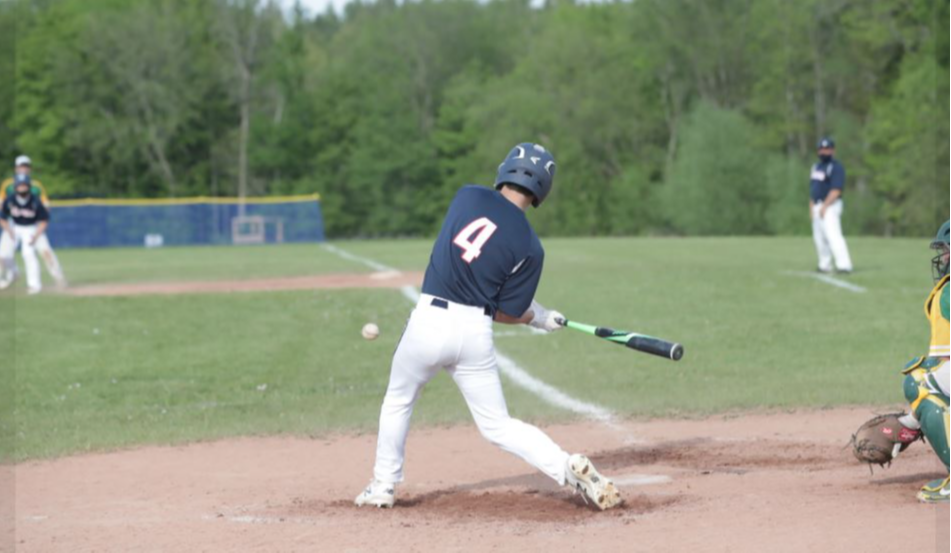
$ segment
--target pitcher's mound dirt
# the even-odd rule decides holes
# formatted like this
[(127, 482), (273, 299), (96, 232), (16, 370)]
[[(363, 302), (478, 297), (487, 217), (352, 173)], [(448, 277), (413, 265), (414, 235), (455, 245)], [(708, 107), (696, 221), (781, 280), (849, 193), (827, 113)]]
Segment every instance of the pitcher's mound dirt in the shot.
[(294, 438), (251, 438), (176, 447), (159, 447), (22, 464), (17, 467), (17, 552), (172, 552), (505, 551), (557, 553), (568, 551), (667, 552), (783, 552), (948, 551), (949, 508), (921, 505), (913, 499), (918, 486), (945, 470), (926, 444), (916, 444), (889, 469), (871, 474), (843, 447), (852, 431), (872, 414), (873, 409), (839, 409), (795, 413), (742, 415), (701, 420), (661, 420), (625, 423), (617, 427), (586, 423), (545, 428), (567, 450), (589, 452), (601, 469), (619, 482), (626, 501), (621, 509), (600, 513), (591, 509), (578, 497), (528, 468), (523, 462), (489, 446), (471, 426), (413, 431), (408, 445), (407, 480), (399, 489), (398, 504), (394, 510), (356, 509), (351, 502), (370, 477), (375, 437), (370, 435), (314, 440)]

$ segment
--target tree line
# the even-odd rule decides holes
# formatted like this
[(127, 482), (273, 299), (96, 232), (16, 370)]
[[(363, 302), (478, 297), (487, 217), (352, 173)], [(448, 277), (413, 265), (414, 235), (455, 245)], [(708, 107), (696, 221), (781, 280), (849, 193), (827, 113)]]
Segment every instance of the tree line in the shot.
[(330, 236), (396, 236), (433, 234), (455, 189), (465, 182), (491, 184), (498, 163), (515, 142), (538, 141), (554, 152), (558, 165), (555, 193), (531, 218), (541, 232), (557, 235), (689, 234), (693, 235), (792, 234), (808, 232), (808, 174), (817, 138), (832, 135), (848, 171), (846, 228), (853, 233), (927, 236), (948, 215), (949, 169), (949, 4), (939, 0), (645, 0), (584, 4), (555, 0), (534, 8), (525, 0), (444, 0), (352, 2), (343, 13), (310, 14), (256, 0), (12, 0), (0, 8), (0, 158), (27, 153), (53, 198), (269, 195), (320, 192)]

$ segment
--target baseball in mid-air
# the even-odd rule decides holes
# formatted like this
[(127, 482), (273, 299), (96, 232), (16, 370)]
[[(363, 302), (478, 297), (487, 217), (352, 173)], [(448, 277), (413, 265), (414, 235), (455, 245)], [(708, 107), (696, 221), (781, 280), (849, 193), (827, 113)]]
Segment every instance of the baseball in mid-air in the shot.
[(363, 326), (361, 333), (364, 339), (369, 340), (373, 340), (377, 338), (380, 333), (380, 329), (376, 324), (372, 323), (368, 323)]

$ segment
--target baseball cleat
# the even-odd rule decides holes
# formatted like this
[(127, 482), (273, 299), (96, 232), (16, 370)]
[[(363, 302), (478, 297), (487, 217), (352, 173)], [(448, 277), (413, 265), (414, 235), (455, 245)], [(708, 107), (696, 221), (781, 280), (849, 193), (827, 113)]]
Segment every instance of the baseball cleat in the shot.
[(367, 487), (355, 500), (356, 507), (368, 506), (374, 506), (380, 508), (393, 508), (395, 501), (395, 484), (381, 482), (373, 480)]
[(569, 456), (566, 473), (568, 485), (581, 493), (586, 503), (590, 500), (601, 510), (606, 510), (620, 505), (622, 501), (619, 491), (611, 480), (601, 475), (586, 456), (579, 454)]
[(919, 501), (925, 503), (948, 503), (951, 496), (951, 488), (949, 488), (949, 478), (942, 480), (935, 480), (928, 483), (921, 488), (917, 495)]
[(28, 295), (37, 295), (41, 293), (41, 289), (37, 288), (29, 288), (27, 292)]
[(12, 278), (4, 278), (0, 279), (0, 290), (5, 290), (11, 287), (14, 282), (15, 282), (16, 278), (14, 277)]

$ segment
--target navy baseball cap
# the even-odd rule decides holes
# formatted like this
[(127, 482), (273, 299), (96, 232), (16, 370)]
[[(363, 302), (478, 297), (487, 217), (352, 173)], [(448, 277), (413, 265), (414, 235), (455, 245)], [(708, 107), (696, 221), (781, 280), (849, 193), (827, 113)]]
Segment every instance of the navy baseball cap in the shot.
[(835, 148), (835, 141), (828, 137), (824, 137), (818, 141), (817, 145), (817, 149)]

